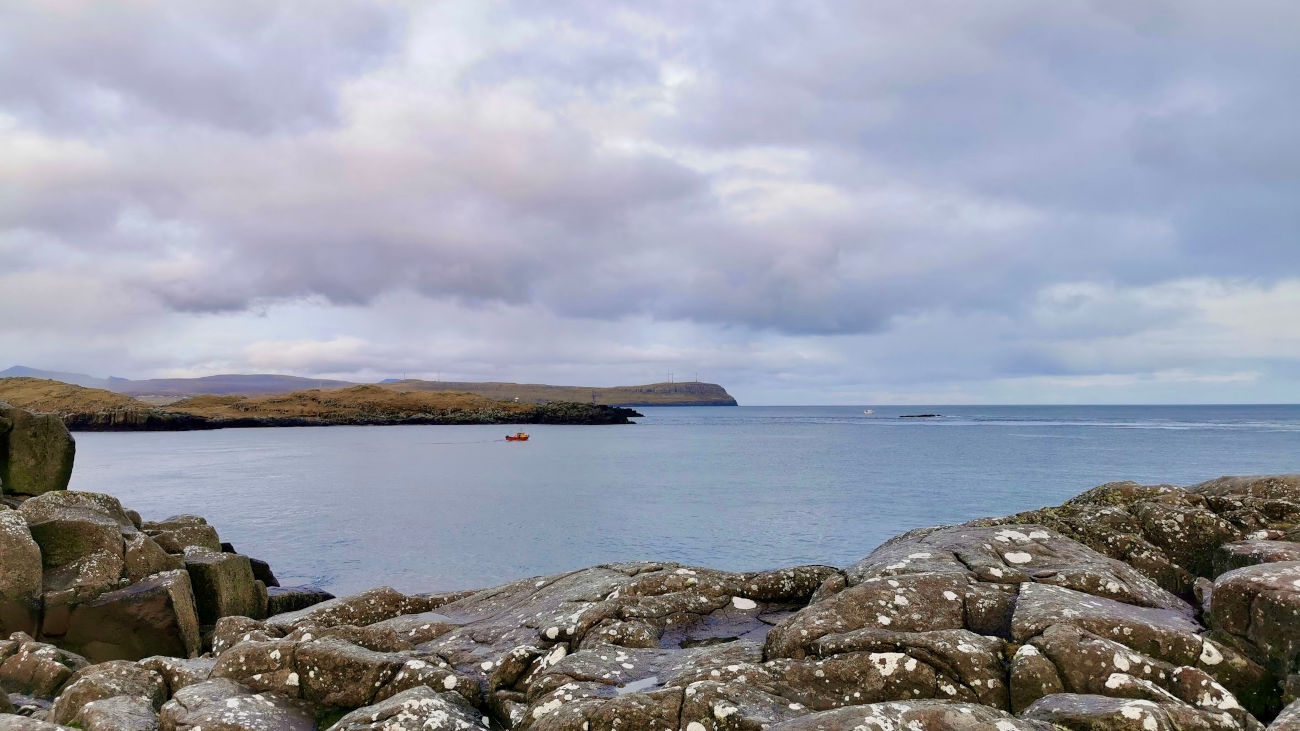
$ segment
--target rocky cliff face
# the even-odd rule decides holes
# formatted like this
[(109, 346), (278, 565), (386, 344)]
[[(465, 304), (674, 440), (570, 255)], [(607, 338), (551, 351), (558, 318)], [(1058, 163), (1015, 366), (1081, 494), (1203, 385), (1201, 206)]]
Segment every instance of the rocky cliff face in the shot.
[(228, 551), (205, 520), (192, 516), (145, 522), (107, 496), (53, 491), (0, 512), (0, 595), (9, 598), (0, 620), (11, 636), (0, 643), (1, 728), (170, 729), (533, 729), (537, 731), (771, 729), (775, 731), (921, 729), (1161, 731), (1298, 728), (1300, 714), (1300, 476), (1224, 478), (1190, 488), (1115, 483), (1092, 490), (1056, 508), (915, 531), (893, 538), (850, 567), (806, 566), (741, 574), (668, 563), (609, 564), (478, 591), (408, 596), (385, 587), (328, 602), (310, 590), (263, 589), (274, 580), (266, 566)]

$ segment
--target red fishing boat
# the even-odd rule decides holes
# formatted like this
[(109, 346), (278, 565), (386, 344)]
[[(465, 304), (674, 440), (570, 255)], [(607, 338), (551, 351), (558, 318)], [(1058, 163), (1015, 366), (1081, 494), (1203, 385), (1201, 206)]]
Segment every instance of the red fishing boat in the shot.
[(519, 432), (512, 435), (508, 435), (504, 438), (508, 441), (529, 441), (529, 435), (523, 432)]

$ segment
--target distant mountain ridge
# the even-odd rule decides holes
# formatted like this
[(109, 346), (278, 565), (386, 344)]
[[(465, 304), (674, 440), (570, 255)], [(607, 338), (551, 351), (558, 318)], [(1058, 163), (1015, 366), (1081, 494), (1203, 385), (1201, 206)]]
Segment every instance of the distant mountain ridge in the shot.
[[(680, 405), (734, 406), (738, 403), (721, 385), (701, 382), (680, 382), (611, 387), (562, 386), (500, 382), (457, 382), (385, 379), (376, 386), (401, 391), (441, 391), (469, 393), (499, 400), (532, 403), (567, 401), (617, 406), (657, 406)], [(313, 389), (335, 389), (367, 384), (341, 380), (317, 379), (275, 374), (226, 374), (192, 378), (148, 379), (99, 378), (84, 374), (48, 371), (22, 366), (15, 366), (0, 372), (0, 378), (24, 377), (59, 381), (89, 388), (96, 388), (136, 397), (168, 399), (202, 395), (237, 395), (250, 396), (273, 395)]]
[(23, 366), (15, 366), (0, 372), (0, 378), (13, 377), (26, 377), (59, 381), (89, 388), (97, 388), (134, 396), (180, 397), (203, 394), (218, 395), (268, 395), (315, 388), (337, 388), (361, 384), (342, 380), (318, 379), (272, 374), (225, 374), (193, 378), (149, 379), (135, 380), (112, 377), (104, 379), (83, 374), (47, 371)]

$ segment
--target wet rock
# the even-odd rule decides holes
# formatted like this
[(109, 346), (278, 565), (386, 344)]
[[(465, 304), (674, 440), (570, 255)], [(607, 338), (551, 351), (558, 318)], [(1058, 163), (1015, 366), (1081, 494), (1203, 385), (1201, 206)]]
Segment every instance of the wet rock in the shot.
[(288, 632), (298, 627), (328, 627), (338, 625), (364, 626), (405, 614), (413, 614), (429, 610), (425, 600), (405, 595), (389, 587), (381, 587), (348, 597), (326, 601), (302, 610), (272, 616), (266, 621), (269, 626)]
[(140, 666), (158, 673), (166, 683), (169, 697), (181, 689), (208, 679), (217, 659), (208, 657), (188, 659), (158, 656), (154, 656), (137, 661)]
[(75, 455), (75, 443), (68, 430), (57, 416), (46, 414), (36, 414), (0, 403), (0, 491), (12, 494), (37, 495), (66, 489), (70, 479)]
[(1279, 674), (1294, 671), (1300, 651), (1300, 562), (1277, 562), (1245, 567), (1227, 572), (1215, 580), (1210, 622), (1214, 629), (1233, 638), (1243, 651)]
[(902, 729), (922, 729), (926, 731), (1059, 731), (1052, 726), (1035, 721), (1018, 719), (1002, 711), (974, 704), (926, 700), (918, 701), (876, 703), (811, 714), (769, 727), (770, 731), (896, 731)]
[(51, 720), (64, 724), (72, 722), (87, 703), (123, 695), (143, 699), (153, 709), (158, 708), (167, 698), (167, 685), (158, 673), (128, 661), (111, 661), (79, 669), (66, 683), (51, 709)]
[(1060, 728), (1081, 731), (1182, 731), (1221, 729), (1263, 729), (1262, 725), (1256, 722), (1241, 727), (1229, 714), (1196, 709), (1177, 702), (1159, 702), (1106, 697), (1098, 695), (1056, 694), (1038, 700), (1021, 714), (1021, 719), (1047, 722)]
[(146, 700), (138, 697), (123, 695), (90, 702), (83, 706), (72, 721), (75, 727), (91, 731), (156, 731), (159, 727), (158, 715), (154, 706)]
[(64, 620), (54, 627), (48, 614), (46, 632), (58, 637), (59, 644), (83, 655), (93, 662), (120, 659), (134, 660), (153, 655), (192, 657), (197, 656), (200, 646), (199, 626), (188, 575), (185, 571), (167, 571), (122, 589), (107, 593), (92, 601), (72, 607)]
[(0, 688), (9, 693), (16, 693), (44, 698), (53, 698), (73, 674), (89, 664), (83, 657), (48, 644), (37, 642), (20, 633), (15, 633), (6, 641), (0, 642)]
[(162, 706), (160, 714), (160, 728), (164, 731), (314, 731), (316, 725), (314, 716), (288, 699), (272, 693), (255, 693), (233, 681), (223, 678), (216, 678), (184, 688)]
[(249, 559), (251, 568), (255, 579), (262, 582), (267, 587), (279, 587), (279, 583), (272, 570), (268, 562), (260, 559), (250, 557)]
[(31, 535), (25, 520), (19, 512), (7, 509), (0, 509), (0, 571), (0, 636), (15, 632), (36, 633), (38, 624), (43, 571), (40, 549)]
[(272, 616), (293, 612), (307, 608), (335, 598), (333, 594), (314, 587), (284, 587), (268, 584), (267, 593), (268, 598), (267, 615)]
[(347, 714), (329, 728), (329, 731), (480, 731), (484, 728), (481, 714), (457, 695), (437, 692), (425, 686), (420, 686), (402, 692), (376, 704), (358, 709)]
[(185, 556), (185, 567), (190, 577), (200, 624), (214, 624), (219, 618), (227, 616), (241, 616), (257, 619), (265, 618), (266, 604), (257, 586), (248, 557), (239, 554), (196, 551), (188, 551)]

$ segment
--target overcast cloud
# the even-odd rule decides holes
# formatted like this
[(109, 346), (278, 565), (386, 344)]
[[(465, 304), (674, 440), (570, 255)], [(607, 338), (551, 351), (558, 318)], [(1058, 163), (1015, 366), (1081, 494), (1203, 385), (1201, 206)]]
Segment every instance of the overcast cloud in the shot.
[(687, 377), (721, 382), (745, 403), (1300, 401), (1300, 6), (1293, 2), (1186, 0), (815, 2), (364, 2), (349, 0), (11, 0), (0, 4), (0, 368), (12, 364), (131, 377), (265, 371), (359, 379), (410, 376), (606, 385)]

